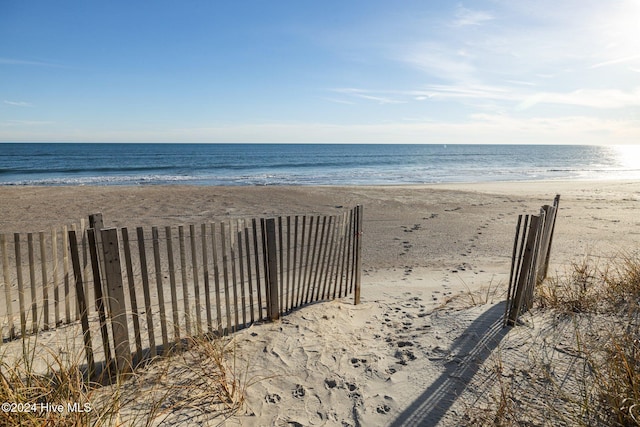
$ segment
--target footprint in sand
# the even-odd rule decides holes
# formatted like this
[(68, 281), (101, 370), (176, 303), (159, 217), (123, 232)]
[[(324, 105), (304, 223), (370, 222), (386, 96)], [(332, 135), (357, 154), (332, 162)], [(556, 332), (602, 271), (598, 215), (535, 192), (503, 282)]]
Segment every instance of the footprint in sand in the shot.
[(321, 399), (318, 396), (314, 395), (306, 399), (305, 400), (305, 409), (307, 413), (309, 425), (313, 425), (324, 424), (327, 420), (327, 415), (323, 412), (322, 403)]
[(412, 361), (417, 359), (417, 358), (414, 353), (410, 350), (402, 348), (404, 349), (398, 349), (393, 356), (397, 359), (398, 359), (398, 363), (401, 365), (406, 365), (408, 361)]
[(304, 397), (306, 393), (304, 388), (302, 385), (298, 384), (297, 384), (292, 392), (292, 396), (295, 398), (300, 398)]
[(267, 394), (265, 397), (265, 399), (266, 403), (271, 404), (275, 404), (280, 402), (281, 398), (278, 394), (274, 393), (272, 394)]
[(330, 389), (334, 388), (338, 385), (337, 384), (336, 380), (332, 379), (325, 379), (325, 385)]
[(361, 365), (366, 363), (368, 361), (365, 359), (353, 357), (350, 361), (353, 367), (356, 368), (360, 367)]
[(386, 414), (390, 412), (391, 408), (386, 404), (381, 404), (377, 406), (376, 411), (377, 413), (382, 414)]

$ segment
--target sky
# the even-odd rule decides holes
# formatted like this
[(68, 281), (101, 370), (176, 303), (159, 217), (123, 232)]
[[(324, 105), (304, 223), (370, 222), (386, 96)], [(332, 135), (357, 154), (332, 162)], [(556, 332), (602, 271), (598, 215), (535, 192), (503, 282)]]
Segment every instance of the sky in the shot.
[(640, 144), (640, 0), (521, 0), (451, 1), (311, 0), (155, 1), (0, 0), (0, 142), (248, 142), (447, 143)]

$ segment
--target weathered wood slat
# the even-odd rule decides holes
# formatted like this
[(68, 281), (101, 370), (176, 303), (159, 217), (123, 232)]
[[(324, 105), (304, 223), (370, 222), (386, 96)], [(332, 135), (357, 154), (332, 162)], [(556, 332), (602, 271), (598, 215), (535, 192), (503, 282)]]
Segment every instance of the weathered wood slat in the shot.
[(282, 223), (282, 217), (277, 217), (277, 229), (276, 231), (278, 243), (277, 250), (278, 256), (279, 270), (280, 277), (278, 278), (278, 282), (280, 287), (279, 292), (279, 297), (278, 306), (281, 310), (283, 306), (284, 280), (283, 276), (284, 272), (283, 263), (283, 252)]
[(542, 255), (541, 256), (546, 220), (545, 210), (541, 209), (540, 211), (538, 224), (536, 228), (536, 234), (534, 246), (534, 253), (529, 278), (523, 303), (524, 307), (528, 310), (533, 306), (533, 294), (535, 287), (538, 282), (538, 273)]
[(20, 234), (15, 232), (14, 237), (15, 260), (16, 266), (16, 273), (18, 289), (19, 308), (20, 314), (21, 335), (23, 338), (26, 334), (26, 313), (24, 292), (24, 288), (22, 266), (22, 259), (20, 239)]
[(351, 252), (349, 260), (350, 268), (349, 293), (353, 293), (354, 289), (355, 277), (355, 262), (356, 252), (357, 214), (357, 210), (355, 207), (352, 211), (352, 230), (350, 236), (352, 240), (350, 246)]
[(357, 230), (355, 235), (356, 241), (356, 245), (355, 249), (356, 253), (355, 260), (355, 279), (354, 300), (354, 304), (359, 304), (361, 295), (361, 260), (363, 228), (362, 229), (363, 217), (363, 210), (361, 204), (356, 207), (357, 216), (356, 221), (357, 226)]
[(52, 262), (52, 284), (54, 300), (54, 325), (58, 326), (61, 322), (60, 313), (60, 302), (58, 264), (58, 250), (57, 229), (52, 227), (51, 234)]
[(508, 322), (510, 325), (514, 325), (519, 315), (523, 302), (524, 295), (526, 292), (527, 283), (530, 277), (530, 273), (534, 255), (535, 247), (534, 247), (539, 216), (531, 216), (529, 231), (527, 234), (527, 240), (524, 252), (524, 257), (522, 263), (521, 272), (515, 293), (512, 303), (512, 309), (510, 310)]
[[(334, 217), (330, 216), (326, 219), (328, 220), (327, 231), (326, 239), (323, 251), (324, 253), (322, 262), (321, 267), (321, 272), (318, 285), (319, 293), (318, 300), (323, 300), (326, 298), (327, 286), (327, 279), (329, 275), (329, 267), (328, 263), (331, 259), (331, 255), (330, 253), (333, 246), (334, 228)], [(320, 291), (320, 286), (323, 288)]]
[(180, 264), (181, 266), (181, 281), (183, 297), (185, 324), (185, 331), (187, 336), (191, 336), (191, 316), (189, 308), (189, 298), (187, 270), (184, 226), (181, 225), (178, 227), (179, 237)]
[(29, 271), (30, 285), (31, 309), (31, 325), (32, 333), (36, 333), (38, 329), (38, 316), (37, 303), (36, 286), (37, 288), (35, 273), (34, 248), (33, 241), (33, 233), (27, 233)]
[(253, 324), (255, 320), (254, 313), (254, 294), (252, 277), (251, 262), (250, 234), (249, 229), (245, 224), (244, 232), (245, 240), (246, 255), (247, 273), (247, 279), (249, 299), (249, 308), (250, 320)]
[[(314, 302), (314, 294), (315, 282), (317, 278), (318, 268), (318, 260), (319, 256), (318, 251), (318, 236), (322, 237), (320, 230), (321, 216), (316, 216), (316, 226), (314, 236), (314, 240), (311, 259), (310, 267), (310, 271), (306, 298), (305, 299), (305, 303), (309, 303)], [(325, 223), (323, 224), (322, 228), (324, 232)], [(323, 244), (320, 242), (320, 246)]]
[[(316, 262), (313, 282), (312, 297), (312, 302), (319, 300), (320, 289), (318, 280), (321, 275), (322, 269), (322, 260), (323, 248), (325, 248), (324, 241), (327, 222), (327, 218), (325, 215), (322, 219), (322, 230), (320, 234), (320, 239)], [(313, 295), (314, 290), (315, 292), (315, 298)], [(315, 253), (315, 247), (314, 250)]]
[(152, 229), (152, 239), (153, 251), (154, 265), (156, 280), (156, 288), (158, 300), (161, 329), (161, 333), (163, 345), (163, 354), (167, 354), (169, 351), (169, 343), (166, 310), (164, 295), (163, 278), (161, 263), (159, 241), (159, 235), (158, 228), (154, 226)]
[[(315, 243), (317, 240), (317, 230), (316, 232), (313, 247), (311, 243), (313, 234), (313, 229), (314, 217), (310, 216), (309, 227), (307, 250), (305, 264), (304, 291), (302, 303), (305, 304), (309, 303), (310, 287), (312, 274), (312, 270), (311, 266), (313, 263), (313, 256), (310, 263), (310, 257), (311, 255), (315, 256)], [(316, 224), (316, 230), (319, 228)]]
[(107, 284), (108, 296), (111, 304), (109, 304), (113, 336), (116, 365), (117, 372), (119, 376), (126, 374), (132, 370), (131, 350), (129, 340), (128, 322), (127, 317), (119, 249), (119, 245), (117, 229), (111, 228), (101, 230), (102, 238), (102, 243)]
[(278, 290), (279, 291), (278, 277), (277, 264), (276, 229), (275, 219), (268, 219), (265, 221), (266, 229), (267, 262), (268, 264), (268, 278), (269, 308), (269, 318), (273, 321), (279, 319), (280, 315)]
[(268, 288), (268, 274), (269, 269), (268, 267), (266, 231), (265, 217), (260, 219), (261, 230), (260, 237), (261, 235), (262, 258), (262, 262), (265, 279), (265, 293), (266, 315), (267, 320), (270, 315), (269, 309), (271, 305), (270, 299), (271, 295)]
[(121, 230), (127, 275), (128, 288), (129, 292), (132, 316), (132, 321), (134, 329), (134, 340), (136, 344), (136, 353), (137, 361), (141, 362), (143, 357), (142, 350), (143, 350), (141, 338), (140, 319), (139, 321), (140, 313), (137, 301), (134, 276), (132, 259), (128, 232), (128, 228), (122, 228)]
[(196, 317), (196, 333), (199, 337), (202, 333), (202, 319), (200, 295), (198, 273), (197, 248), (195, 232), (195, 225), (191, 224), (190, 227), (191, 256), (192, 268), (193, 275), (192, 278), (194, 290), (195, 305)]
[(511, 266), (507, 294), (507, 302), (505, 305), (504, 324), (506, 324), (507, 317), (509, 308), (509, 303), (511, 300), (514, 287), (515, 275), (517, 272), (515, 268), (519, 237), (521, 229), (521, 224), (523, 216), (519, 214), (516, 226), (516, 232), (513, 245)]
[(305, 240), (307, 219), (306, 215), (302, 217), (301, 231), (300, 236), (301, 234), (300, 253), (299, 264), (296, 270), (298, 271), (297, 278), (298, 284), (297, 288), (297, 292), (296, 307), (299, 307), (302, 303), (303, 298), (304, 294), (304, 285), (306, 276), (305, 247)]
[(110, 375), (112, 360), (110, 347), (106, 312), (104, 304), (105, 300), (102, 291), (102, 283), (98, 255), (99, 248), (96, 246), (95, 229), (88, 229), (87, 232), (89, 247), (90, 260), (93, 274), (94, 294), (96, 308), (99, 318), (100, 329), (105, 360), (106, 368)]
[(229, 222), (229, 241), (231, 261), (231, 280), (233, 292), (233, 307), (234, 317), (233, 315), (234, 323), (234, 332), (238, 329), (239, 323), (239, 310), (238, 289), (236, 270), (235, 245), (234, 246), (235, 237), (234, 239), (233, 223)]
[(559, 207), (560, 197), (559, 194), (555, 196), (553, 203), (553, 209), (554, 207), (552, 222), (551, 220), (551, 225), (550, 236), (548, 240), (548, 245), (546, 251), (546, 256), (544, 260), (543, 278), (547, 278), (548, 270), (550, 260), (551, 248), (555, 231), (556, 220)]
[(155, 357), (157, 353), (155, 338), (153, 318), (150, 293), (150, 287), (148, 274), (148, 270), (145, 246), (144, 231), (142, 227), (137, 227), (137, 233), (140, 265), (145, 307), (145, 313), (147, 329), (147, 334), (149, 342), (150, 357)]
[(332, 245), (329, 260), (330, 267), (327, 276), (327, 282), (328, 282), (326, 298), (329, 299), (335, 299), (335, 274), (337, 258), (338, 253), (340, 248), (341, 220), (341, 216), (337, 215), (336, 214), (335, 218), (333, 230)]
[(224, 286), (225, 306), (226, 322), (225, 335), (230, 334), (233, 330), (232, 320), (231, 315), (229, 282), (228, 267), (228, 260), (226, 244), (226, 237), (225, 226), (224, 222), (220, 223), (221, 246), (222, 256), (223, 272)]
[(335, 267), (335, 271), (334, 286), (332, 296), (333, 299), (340, 296), (341, 292), (341, 278), (343, 273), (342, 268), (342, 263), (341, 261), (344, 257), (343, 252), (345, 241), (346, 219), (346, 211), (341, 216), (340, 223), (338, 244), (336, 250), (336, 256), (334, 261)]
[(87, 361), (88, 377), (93, 378), (96, 372), (93, 353), (91, 335), (89, 327), (87, 307), (85, 298), (81, 264), (79, 255), (77, 238), (75, 229), (68, 232), (69, 247), (74, 271), (74, 279), (77, 299), (80, 310), (81, 325), (82, 325), (85, 355)]
[(297, 214), (294, 218), (294, 223), (293, 250), (293, 257), (291, 269), (291, 296), (290, 309), (293, 309), (297, 307), (296, 288), (296, 272), (300, 271), (297, 267), (298, 241), (298, 233), (299, 217)]
[(291, 261), (291, 251), (292, 253), (291, 244), (291, 217), (287, 215), (286, 220), (286, 233), (287, 237), (286, 252), (286, 291), (284, 295), (284, 307), (281, 308), (285, 312), (289, 311), (292, 308), (289, 304), (290, 299), (289, 295), (291, 291), (290, 284), (290, 278), (292, 270)]
[(174, 341), (180, 346), (181, 338), (179, 320), (179, 313), (177, 301), (177, 287), (174, 256), (173, 251), (173, 242), (171, 226), (165, 226), (165, 233), (168, 265), (169, 270), (170, 290), (172, 314)]
[(344, 239), (344, 245), (342, 257), (342, 262), (340, 280), (340, 293), (339, 297), (345, 297), (349, 292), (348, 285), (349, 269), (349, 265), (351, 238), (351, 211), (349, 210), (346, 214), (346, 219)]
[(258, 314), (258, 320), (263, 320), (262, 309), (262, 298), (260, 274), (260, 259), (258, 251), (258, 243), (257, 222), (255, 218), (252, 221), (253, 240), (254, 246), (254, 256), (256, 284), (258, 304), (257, 306)]
[(70, 293), (70, 282), (69, 259), (69, 251), (66, 249), (69, 248), (68, 227), (63, 225), (63, 255), (64, 295), (65, 317), (66, 323), (71, 323)]
[(49, 284), (46, 265), (47, 263), (45, 235), (43, 231), (39, 232), (40, 256), (40, 261), (42, 281), (42, 295), (43, 311), (42, 315), (43, 317), (42, 324), (43, 330), (47, 330), (50, 328), (49, 315)]
[(209, 275), (209, 263), (207, 247), (207, 237), (206, 239), (207, 231), (206, 224), (202, 223), (201, 227), (202, 249), (203, 273), (204, 288), (205, 300), (205, 305), (207, 324), (207, 332), (209, 333), (213, 332), (212, 308), (211, 305), (210, 282)]
[(9, 271), (9, 261), (8, 252), (5, 235), (0, 233), (0, 250), (2, 250), (3, 270), (3, 277), (5, 285), (5, 290), (4, 288), (7, 314), (8, 336), (9, 339), (15, 339), (15, 328), (13, 314), (11, 287)]
[[(73, 299), (75, 302), (75, 304), (71, 303), (75, 310), (75, 320), (80, 320), (80, 307), (77, 296), (76, 294)], [(81, 239), (80, 245), (78, 246), (79, 254), (83, 257), (84, 261), (81, 260), (82, 262), (86, 261), (85, 248), (86, 245), (82, 236)], [(85, 234), (81, 231), (84, 230), (84, 220), (81, 219), (80, 224), (81, 224), (79, 232), (76, 224), (71, 224), (71, 229), (81, 236)], [(86, 276), (86, 269), (87, 267), (86, 262), (80, 264), (83, 269), (82, 274)], [(72, 287), (71, 290), (73, 293), (75, 288)], [(86, 301), (86, 294), (85, 296), (85, 303)]]
[(238, 249), (239, 269), (239, 284), (241, 292), (241, 298), (242, 320), (243, 327), (247, 326), (246, 299), (246, 295), (244, 273), (243, 250), (242, 227), (239, 219), (237, 225), (237, 239), (236, 244)]
[(219, 269), (217, 248), (215, 227), (215, 223), (211, 223), (211, 233), (212, 251), (214, 274), (214, 279), (216, 307), (216, 318), (218, 334), (219, 336), (223, 335), (223, 325), (221, 305), (221, 301), (220, 292), (221, 294), (220, 284)]

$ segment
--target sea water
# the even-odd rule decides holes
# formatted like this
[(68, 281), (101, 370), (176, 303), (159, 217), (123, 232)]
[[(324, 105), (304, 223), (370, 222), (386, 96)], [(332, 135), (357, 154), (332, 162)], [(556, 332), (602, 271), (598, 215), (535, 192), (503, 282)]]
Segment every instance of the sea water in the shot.
[(0, 185), (142, 185), (165, 184), (214, 185), (375, 185), (501, 181), (576, 179), (640, 179), (640, 159), (633, 160), (633, 153), (623, 147), (562, 145), (420, 145), (398, 144), (214, 144), (28, 143), (1, 143), (0, 148)]

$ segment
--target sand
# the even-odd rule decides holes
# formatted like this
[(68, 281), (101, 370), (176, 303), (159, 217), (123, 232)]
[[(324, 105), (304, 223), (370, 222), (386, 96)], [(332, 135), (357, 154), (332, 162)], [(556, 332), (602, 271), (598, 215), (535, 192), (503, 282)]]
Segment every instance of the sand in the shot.
[[(586, 255), (611, 256), (620, 251), (637, 249), (640, 232), (640, 181), (542, 181), (536, 182), (353, 187), (184, 187), (180, 186), (102, 187), (0, 187), (0, 232), (37, 231), (101, 211), (108, 226), (160, 225), (200, 222), (226, 218), (335, 212), (337, 208), (364, 205), (362, 303), (354, 307), (351, 298), (313, 305), (291, 313), (278, 322), (255, 325), (234, 335), (233, 341), (247, 377), (256, 380), (246, 391), (246, 404), (225, 425), (351, 425), (457, 425), (467, 418), (476, 394), (485, 392), (480, 379), (497, 348), (502, 348), (518, 328), (502, 329), (501, 324), (517, 215), (537, 213), (541, 205), (551, 203), (556, 193), (562, 195), (551, 257), (550, 276), (560, 275)], [(217, 426), (221, 420), (208, 414), (191, 420)]]

